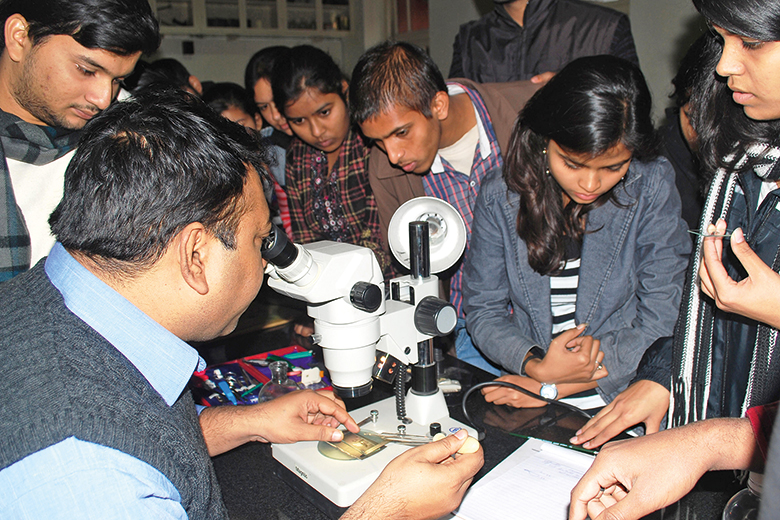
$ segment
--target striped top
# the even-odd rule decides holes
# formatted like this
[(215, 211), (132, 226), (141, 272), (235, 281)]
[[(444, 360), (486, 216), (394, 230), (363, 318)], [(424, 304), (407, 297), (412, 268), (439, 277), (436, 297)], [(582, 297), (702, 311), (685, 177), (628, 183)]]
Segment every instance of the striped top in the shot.
[(580, 241), (576, 241), (566, 237), (565, 242), (565, 252), (566, 260), (561, 271), (553, 275), (549, 276), (551, 292), (552, 332), (553, 336), (576, 326), (575, 315), (582, 245)]
[(553, 336), (576, 326), (575, 318), (577, 291), (579, 278), (580, 258), (565, 261), (563, 270), (557, 274), (549, 277), (551, 292), (552, 332)]

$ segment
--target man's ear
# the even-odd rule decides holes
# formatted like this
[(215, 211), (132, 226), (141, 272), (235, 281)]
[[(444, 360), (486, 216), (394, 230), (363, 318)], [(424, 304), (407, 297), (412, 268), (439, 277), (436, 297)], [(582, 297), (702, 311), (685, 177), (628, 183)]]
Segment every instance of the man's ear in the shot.
[(182, 276), (186, 283), (200, 295), (208, 294), (209, 288), (206, 273), (206, 262), (208, 258), (208, 244), (210, 237), (201, 223), (195, 222), (187, 225), (174, 239), (174, 243), (177, 250), (177, 255)]
[(431, 104), (431, 109), (433, 117), (441, 121), (447, 118), (448, 114), (450, 97), (447, 92), (442, 91), (438, 91), (435, 95)]
[(11, 60), (15, 62), (19, 62), (23, 59), (26, 47), (32, 47), (32, 42), (29, 37), (28, 32), (29, 25), (26, 19), (22, 15), (17, 13), (8, 17), (4, 26), (4, 34), (5, 48)]
[(344, 99), (348, 101), (349, 88), (349, 84), (347, 81), (343, 79), (342, 82), (342, 92), (344, 96)]

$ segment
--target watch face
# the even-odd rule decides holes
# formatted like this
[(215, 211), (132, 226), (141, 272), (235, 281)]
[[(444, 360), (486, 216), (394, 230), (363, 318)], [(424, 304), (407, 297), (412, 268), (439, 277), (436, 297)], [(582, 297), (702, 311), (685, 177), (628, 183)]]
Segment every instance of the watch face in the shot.
[(541, 396), (548, 399), (556, 399), (558, 394), (557, 387), (553, 384), (542, 384), (540, 392)]

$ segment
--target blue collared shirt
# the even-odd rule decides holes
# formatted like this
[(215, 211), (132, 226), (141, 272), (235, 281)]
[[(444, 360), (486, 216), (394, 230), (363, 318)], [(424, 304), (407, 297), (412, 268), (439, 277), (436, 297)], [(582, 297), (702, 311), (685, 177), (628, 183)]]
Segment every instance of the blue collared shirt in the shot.
[[(0, 517), (28, 519), (75, 518), (87, 519), (126, 518), (184, 519), (188, 517), (181, 505), (179, 492), (163, 474), (147, 463), (114, 449), (71, 437), (31, 455), (0, 471)], [(184, 389), (194, 370), (202, 370), (206, 364), (194, 349), (153, 320), (85, 268), (57, 242), (46, 261), (45, 271), (53, 285), (60, 291), (69, 310), (98, 332), (130, 361), (169, 405), (173, 404)]]

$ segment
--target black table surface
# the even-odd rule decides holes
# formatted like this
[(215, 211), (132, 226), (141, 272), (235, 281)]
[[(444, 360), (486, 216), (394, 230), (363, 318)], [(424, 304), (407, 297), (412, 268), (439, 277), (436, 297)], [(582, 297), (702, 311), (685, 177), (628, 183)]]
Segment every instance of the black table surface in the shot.
[[(272, 458), (270, 444), (250, 443), (214, 458), (213, 462), (222, 490), (224, 500), (232, 519), (327, 520), (338, 517), (341, 511)], [(486, 403), (479, 392), (475, 392), (468, 398), (467, 409), (477, 428), (487, 433), (482, 443), (485, 462), (476, 479), (483, 476), (524, 443), (524, 439), (513, 434), (526, 435), (565, 444), (587, 419), (558, 406), (529, 409), (519, 409)], [(267, 323), (306, 314), (302, 303), (280, 296), (265, 286), (240, 321), (236, 332), (201, 345), (198, 351), (212, 364), (290, 345), (292, 324), (268, 329)], [(654, 520), (695, 519), (699, 520), (720, 519), (727, 500), (740, 488), (731, 472), (719, 472), (702, 478), (695, 490), (678, 503), (647, 518)], [(477, 383), (492, 380), (492, 375), (446, 354), (439, 364), (440, 375), (460, 381), (463, 391), (446, 396), (450, 415), (461, 422), (467, 423), (461, 409), (462, 398), (465, 392)], [(391, 396), (393, 391), (388, 385), (375, 381), (372, 393), (364, 398), (344, 400), (348, 409), (353, 410)]]
[[(338, 517), (343, 510), (328, 502), (272, 458), (270, 444), (251, 443), (214, 458), (214, 465), (223, 493), (223, 497), (232, 519), (288, 519), (327, 520)], [(466, 409), (478, 429), (486, 431), (482, 442), (485, 464), (477, 476), (477, 480), (498, 464), (526, 441), (517, 434), (565, 443), (587, 421), (585, 417), (557, 406), (528, 409), (518, 409), (507, 406), (497, 406), (486, 402), (478, 391), (469, 396)], [(462, 422), (466, 422), (461, 407), (463, 394), (475, 384), (493, 379), (493, 375), (446, 355), (439, 365), (440, 375), (460, 381), (462, 388), (460, 392), (446, 395), (450, 416)], [(371, 394), (364, 398), (346, 400), (347, 409), (353, 410), (392, 395), (392, 389), (384, 383), (375, 381)]]

